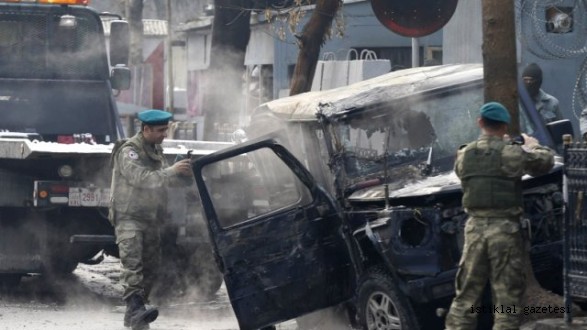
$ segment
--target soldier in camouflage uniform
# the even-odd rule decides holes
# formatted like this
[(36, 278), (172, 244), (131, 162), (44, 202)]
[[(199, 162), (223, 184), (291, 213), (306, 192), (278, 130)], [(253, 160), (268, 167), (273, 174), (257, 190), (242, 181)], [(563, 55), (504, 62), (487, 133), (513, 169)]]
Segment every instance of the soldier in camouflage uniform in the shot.
[[(521, 177), (526, 174), (537, 176), (549, 172), (554, 163), (553, 154), (551, 150), (538, 144), (535, 138), (524, 135), (524, 145), (512, 143), (506, 135), (510, 118), (508, 111), (498, 102), (490, 102), (482, 106), (478, 120), (482, 133), (478, 140), (463, 146), (458, 151), (454, 170), (461, 180), (463, 191), (463, 206), (469, 217), (465, 226), (465, 243), (456, 278), (456, 296), (452, 303), (445, 324), (448, 330), (476, 329), (477, 313), (492, 313), (494, 317), (494, 329), (519, 329), (519, 316), (523, 307), (519, 305), (525, 289), (525, 279), (523, 265), (525, 251), (519, 222), (523, 209)], [(479, 306), (482, 294), (488, 279), (492, 288), (493, 306)]]
[(188, 177), (192, 175), (191, 166), (188, 159), (180, 161), (169, 167), (163, 155), (161, 144), (167, 133), (171, 113), (158, 110), (148, 110), (139, 113), (138, 117), (142, 123), (140, 132), (120, 145), (115, 146), (112, 155), (113, 174), (111, 187), (112, 197), (110, 211), (110, 220), (114, 226), (123, 272), (121, 278), (124, 289), (123, 299), (127, 302), (124, 325), (134, 330), (150, 328), (148, 324), (157, 318), (159, 312), (154, 308), (146, 308), (145, 304), (155, 280), (160, 258), (160, 240), (159, 225), (166, 217), (166, 189), (168, 185), (178, 181), (180, 177)]

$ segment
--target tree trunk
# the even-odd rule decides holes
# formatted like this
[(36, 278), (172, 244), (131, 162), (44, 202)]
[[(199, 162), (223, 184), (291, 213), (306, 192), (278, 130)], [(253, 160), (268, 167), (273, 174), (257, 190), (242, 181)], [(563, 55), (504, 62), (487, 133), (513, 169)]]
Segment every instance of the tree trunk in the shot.
[(143, 25), (142, 21), (143, 5), (143, 0), (126, 0), (126, 17), (129, 23), (130, 31), (130, 48), (129, 61), (131, 66), (139, 65), (143, 63)]
[[(485, 93), (485, 102), (496, 101), (502, 103), (510, 112), (512, 119), (510, 127), (510, 136), (516, 136), (520, 134), (518, 101), (517, 84), (517, 78), (514, 4), (514, 0), (483, 0), (483, 50)], [(544, 289), (536, 279), (531, 262), (529, 248), (531, 243), (527, 242), (527, 252), (525, 258), (526, 291), (521, 302), (522, 306), (564, 306), (562, 297)], [(523, 321), (539, 318), (545, 318), (553, 315), (548, 314), (522, 314)]]
[(313, 78), (320, 52), (321, 47), (324, 43), (328, 35), (329, 30), (336, 14), (341, 5), (341, 0), (317, 0), (315, 8), (309, 20), (302, 30), (302, 34), (298, 38), (299, 52), (297, 62), (294, 71), (290, 91), (290, 95), (294, 95), (305, 92), (310, 91)]
[(205, 112), (204, 140), (222, 140), (218, 133), (223, 127), (229, 130), (237, 124), (242, 104), (242, 76), (244, 72), (244, 58), (250, 35), (250, 9), (253, 5), (247, 0), (214, 0), (215, 7), (212, 34), (210, 64), (206, 72), (204, 98)]
[(516, 43), (514, 5), (514, 0), (483, 0), (482, 8), (483, 24), (483, 43), (482, 50), (483, 54), (485, 89), (485, 102), (496, 101), (502, 103), (510, 112), (512, 119), (510, 127), (510, 134), (517, 137), (520, 133), (518, 107), (516, 52)]

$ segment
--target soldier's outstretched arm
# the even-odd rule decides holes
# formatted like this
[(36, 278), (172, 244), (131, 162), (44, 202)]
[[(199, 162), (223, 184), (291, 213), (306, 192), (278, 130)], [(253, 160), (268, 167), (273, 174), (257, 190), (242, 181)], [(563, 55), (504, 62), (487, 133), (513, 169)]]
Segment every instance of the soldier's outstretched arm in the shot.
[(526, 158), (524, 167), (526, 173), (532, 176), (537, 176), (542, 175), (547, 173), (551, 170), (554, 165), (554, 152), (550, 148), (543, 146), (539, 145), (535, 145), (528, 149), (525, 153)]
[(118, 155), (118, 162), (120, 170), (120, 175), (124, 177), (132, 186), (144, 188), (156, 188), (163, 187), (169, 180), (171, 178), (176, 176), (177, 172), (173, 167), (169, 167), (158, 170), (153, 170), (143, 165), (139, 159), (138, 154), (131, 146), (124, 148)]

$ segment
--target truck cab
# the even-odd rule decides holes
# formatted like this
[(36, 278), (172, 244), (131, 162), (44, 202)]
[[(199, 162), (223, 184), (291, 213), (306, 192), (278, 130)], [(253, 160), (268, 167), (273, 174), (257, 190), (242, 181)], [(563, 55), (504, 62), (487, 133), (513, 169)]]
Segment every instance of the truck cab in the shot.
[[(454, 294), (454, 280), (463, 245), (463, 228), (467, 216), (462, 207), (460, 182), (452, 170), (457, 147), (478, 138), (476, 120), (483, 98), (483, 66), (476, 65), (449, 65), (401, 70), (351, 85), (321, 92), (311, 92), (267, 102), (257, 109), (241, 137), (242, 144), (205, 156), (196, 162), (194, 170), (218, 265), (223, 273), (230, 299), (241, 329), (258, 329), (342, 303), (358, 326), (367, 329), (430, 329), (441, 322), (430, 311), (447, 305)], [(548, 175), (524, 178), (524, 217), (528, 219), (532, 232), (532, 260), (537, 277), (555, 275), (561, 270), (562, 166), (559, 162)], [(572, 133), (570, 122), (566, 120), (545, 125), (527, 97), (520, 97), (520, 120), (523, 132), (536, 137), (544, 144), (557, 149), (563, 133)]]
[[(0, 265), (0, 287), (12, 287), (26, 274), (70, 274), (79, 263), (98, 263), (104, 258), (102, 251), (114, 256), (118, 255), (113, 228), (107, 218), (110, 195), (109, 189), (111, 177), (110, 155), (114, 142), (125, 137), (114, 96), (130, 86), (130, 70), (127, 66), (129, 50), (129, 24), (118, 15), (98, 12), (88, 6), (89, 0), (11, 0), (0, 2)], [(187, 192), (174, 190), (171, 194), (175, 199), (173, 219), (165, 227), (163, 243), (166, 254), (164, 275), (173, 275), (174, 288), (179, 287), (179, 273), (182, 281), (192, 283), (206, 278), (205, 293), (214, 293), (222, 283), (214, 266), (206, 267), (212, 254), (197, 203), (187, 207), (182, 201)], [(164, 142), (164, 152), (171, 162), (179, 155), (185, 156), (190, 152), (194, 159), (229, 145), (225, 143), (177, 140)], [(110, 33), (110, 42), (106, 42), (105, 27)]]
[(87, 6), (88, 0), (41, 0), (37, 1), (0, 1), (0, 114), (0, 188), (0, 283), (17, 283), (25, 273), (68, 273), (74, 270), (78, 262), (89, 260), (100, 250), (101, 245), (91, 241), (76, 247), (70, 244), (71, 236), (77, 234), (108, 235), (112, 230), (103, 216), (110, 197), (102, 187), (109, 187), (108, 159), (112, 143), (122, 136), (113, 91), (127, 89), (130, 82), (130, 71), (126, 66), (128, 53), (128, 24), (120, 19), (113, 21), (111, 28), (112, 37), (123, 41), (111, 44), (107, 50), (102, 20), (98, 13)]

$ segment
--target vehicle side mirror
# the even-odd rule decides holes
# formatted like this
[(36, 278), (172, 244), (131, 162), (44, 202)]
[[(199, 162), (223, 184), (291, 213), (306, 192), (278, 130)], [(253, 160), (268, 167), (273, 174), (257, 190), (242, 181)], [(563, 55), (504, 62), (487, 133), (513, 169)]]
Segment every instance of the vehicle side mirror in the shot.
[(117, 90), (127, 90), (130, 88), (131, 80), (131, 73), (130, 69), (124, 66), (118, 66), (112, 68), (110, 78), (111, 88)]
[(130, 45), (129, 47), (130, 39), (130, 31), (128, 22), (121, 20), (113, 20), (110, 24), (110, 45), (109, 52), (110, 62), (111, 66), (124, 65), (128, 65), (129, 59)]
[(563, 135), (568, 134), (573, 135), (573, 128), (570, 120), (566, 119), (560, 120), (548, 123), (546, 126), (550, 134), (555, 145), (558, 146), (562, 145), (563, 141)]

